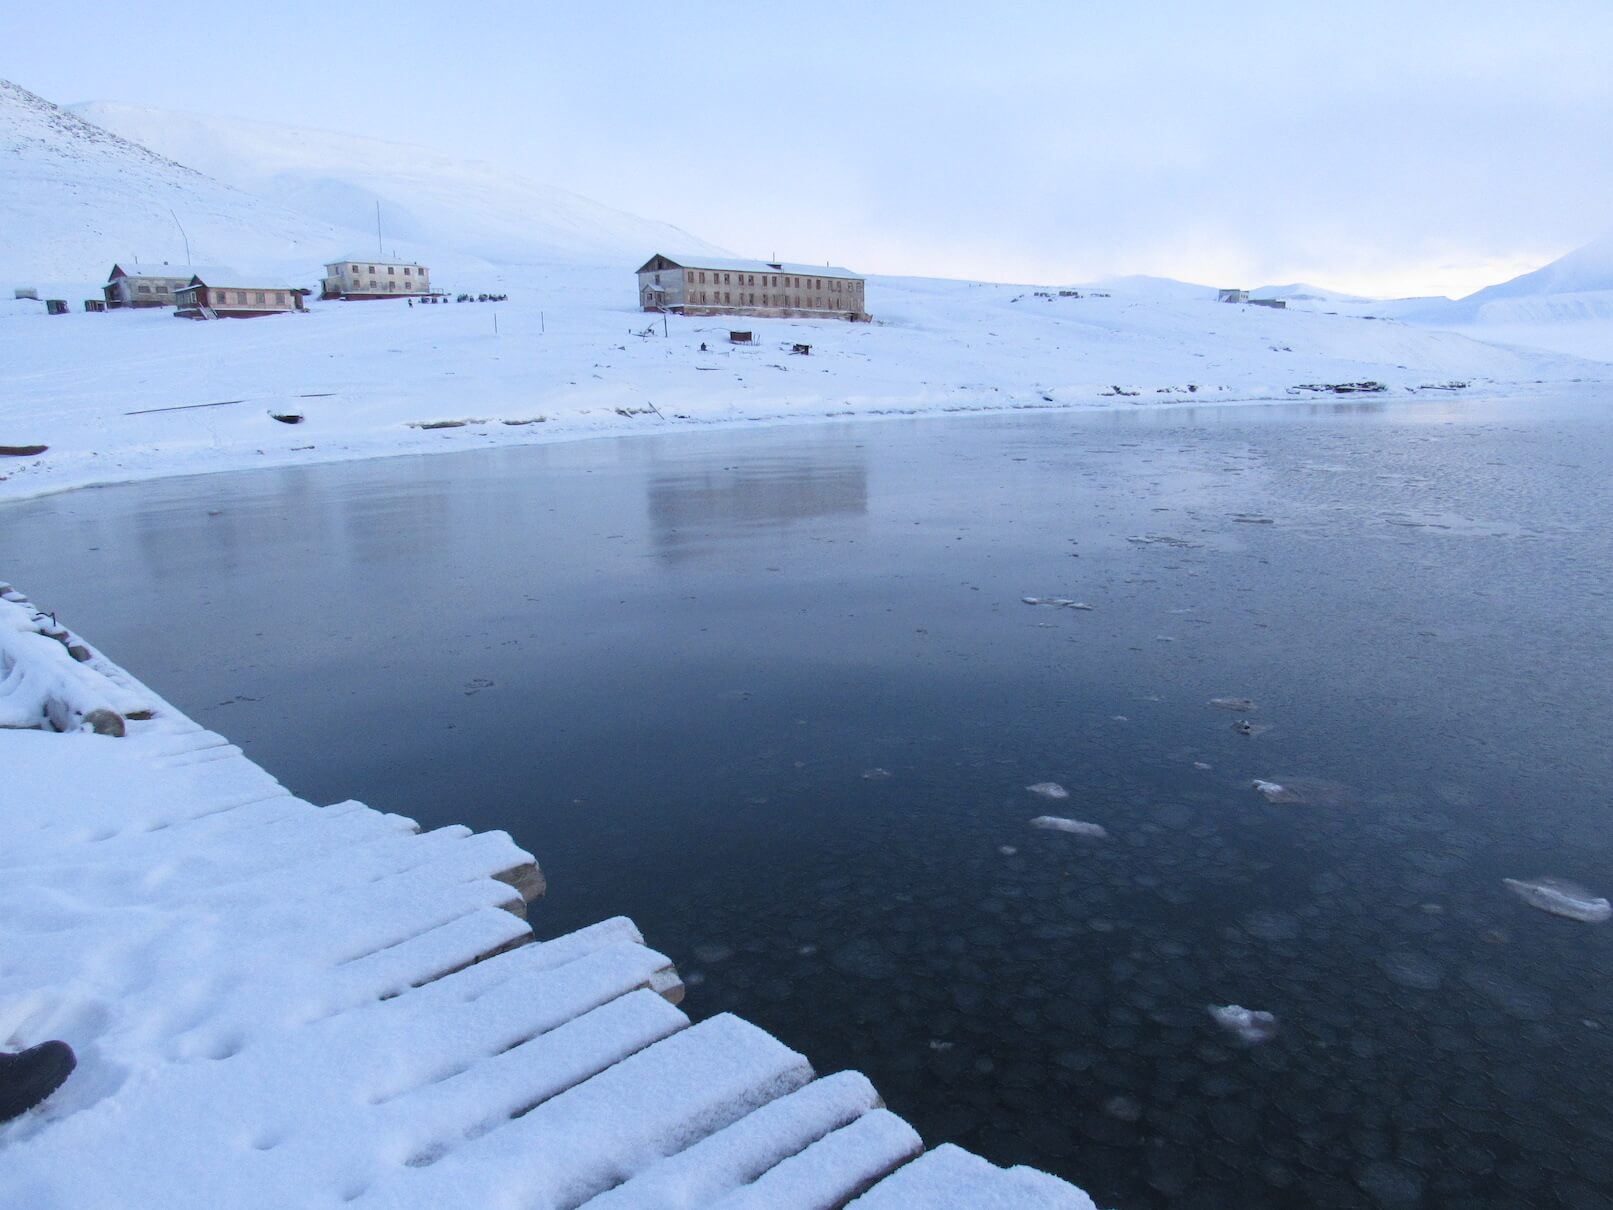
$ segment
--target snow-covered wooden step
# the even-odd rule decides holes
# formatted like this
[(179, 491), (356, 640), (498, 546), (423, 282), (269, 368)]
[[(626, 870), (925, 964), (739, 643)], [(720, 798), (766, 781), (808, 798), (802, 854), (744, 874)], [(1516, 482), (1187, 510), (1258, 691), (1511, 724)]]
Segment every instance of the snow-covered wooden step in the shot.
[(678, 1032), (446, 1154), (428, 1167), (400, 1170), (368, 1190), (359, 1204), (392, 1207), (499, 1204), (573, 1208), (654, 1163), (659, 1157), (679, 1151), (808, 1082), (813, 1074), (805, 1059), (759, 1029), (725, 1014)]
[(766, 1104), (684, 1150), (656, 1162), (636, 1176), (586, 1202), (588, 1210), (678, 1210), (690, 1206), (704, 1206), (749, 1185), (778, 1164), (799, 1153), (824, 1136), (851, 1123), (882, 1104), (871, 1083), (861, 1073), (843, 1072), (814, 1081), (797, 1090)]
[(917, 1206), (929, 1210), (1096, 1210), (1091, 1198), (1076, 1187), (1040, 1171), (1020, 1166), (1004, 1169), (951, 1144), (944, 1144), (919, 1157), (849, 1204), (852, 1210), (912, 1210)]
[(914, 1129), (887, 1109), (875, 1109), (818, 1140), (775, 1166), (750, 1185), (714, 1203), (714, 1210), (835, 1210), (923, 1150), (921, 1139)]

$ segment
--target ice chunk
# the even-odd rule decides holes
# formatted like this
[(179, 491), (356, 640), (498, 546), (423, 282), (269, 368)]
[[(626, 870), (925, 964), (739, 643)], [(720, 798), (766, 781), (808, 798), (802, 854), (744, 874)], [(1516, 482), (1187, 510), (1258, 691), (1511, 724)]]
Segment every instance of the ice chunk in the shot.
[(1086, 611), (1091, 611), (1094, 606), (1068, 598), (1058, 597), (1042, 597), (1026, 596), (1021, 598), (1024, 604), (1036, 606), (1043, 606), (1074, 609)]
[(1607, 898), (1597, 897), (1584, 888), (1570, 882), (1550, 877), (1542, 877), (1530, 880), (1503, 879), (1506, 888), (1529, 905), (1546, 912), (1587, 923), (1606, 922), (1613, 914), (1613, 907)]
[(1024, 787), (1030, 792), (1049, 799), (1061, 800), (1069, 798), (1068, 791), (1061, 785), (1055, 782), (1041, 782)]
[(1302, 801), (1300, 796), (1281, 783), (1260, 779), (1254, 779), (1252, 786), (1266, 798), (1268, 802), (1277, 803), (1294, 803)]
[(1237, 1005), (1216, 1006), (1210, 1004), (1208, 1011), (1216, 1024), (1248, 1045), (1259, 1044), (1271, 1040), (1277, 1034), (1277, 1019), (1273, 1013), (1247, 1009)]
[(1256, 704), (1250, 699), (1245, 697), (1217, 697), (1209, 700), (1209, 705), (1216, 708), (1239, 713), (1248, 713), (1257, 710)]
[(1030, 820), (1030, 826), (1041, 829), (1058, 831), (1097, 838), (1107, 838), (1108, 832), (1102, 826), (1093, 823), (1052, 816), (1040, 816)]
[(861, 777), (866, 780), (885, 780), (892, 776), (889, 771), (881, 767), (875, 767), (862, 772)]

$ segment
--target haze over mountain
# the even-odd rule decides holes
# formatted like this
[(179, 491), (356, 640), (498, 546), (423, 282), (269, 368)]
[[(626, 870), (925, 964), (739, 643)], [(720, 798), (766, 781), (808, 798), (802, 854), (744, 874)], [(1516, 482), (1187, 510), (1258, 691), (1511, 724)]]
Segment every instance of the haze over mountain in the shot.
[[(102, 281), (113, 260), (137, 257), (146, 262), (187, 263), (185, 235), (193, 263), (247, 264), (266, 269), (316, 262), (330, 248), (359, 237), (335, 226), (239, 191), (82, 119), (8, 81), (0, 80), (0, 213), (5, 214), (5, 238), (0, 241), (0, 270), (9, 284)], [(183, 236), (173, 214), (182, 214)]]
[(353, 248), (333, 248), (323, 255), (338, 257), (375, 247), (376, 202), (380, 202), (383, 245), (389, 251), (422, 256), (430, 249), (501, 265), (570, 261), (639, 263), (658, 248), (719, 253), (719, 247), (670, 225), (617, 210), (565, 190), (512, 175), (494, 165), (460, 160), (425, 148), (338, 133), (98, 100), (69, 107), (77, 116), (273, 204), (334, 226), (356, 228), (366, 233)]
[(657, 248), (716, 250), (714, 246), (672, 226), (611, 209), (586, 198), (417, 148), (342, 135), (106, 103), (82, 107), (96, 122), (0, 79), (0, 212), (6, 215), (6, 238), (0, 242), (0, 273), (8, 284), (36, 285), (71, 294), (103, 279), (112, 262), (221, 264), (311, 285), (324, 261), (375, 247), (375, 206), (379, 199), (387, 250), (489, 280), (492, 267), (554, 262), (634, 264)]

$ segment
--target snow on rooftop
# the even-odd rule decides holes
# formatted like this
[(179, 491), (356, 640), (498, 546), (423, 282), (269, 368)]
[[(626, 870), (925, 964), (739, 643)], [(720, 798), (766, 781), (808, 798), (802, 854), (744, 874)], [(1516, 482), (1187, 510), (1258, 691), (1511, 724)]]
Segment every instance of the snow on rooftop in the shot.
[(683, 254), (659, 253), (659, 255), (683, 268), (730, 270), (763, 273), (788, 273), (794, 275), (839, 278), (862, 280), (864, 276), (845, 268), (825, 265), (818, 266), (788, 262), (777, 262), (705, 256), (698, 254)]
[(421, 267), (421, 262), (410, 260), (383, 259), (373, 255), (367, 256), (354, 256), (342, 258), (329, 258), (324, 262), (327, 267), (338, 266), (344, 264), (371, 264), (384, 267), (388, 266), (403, 267)]

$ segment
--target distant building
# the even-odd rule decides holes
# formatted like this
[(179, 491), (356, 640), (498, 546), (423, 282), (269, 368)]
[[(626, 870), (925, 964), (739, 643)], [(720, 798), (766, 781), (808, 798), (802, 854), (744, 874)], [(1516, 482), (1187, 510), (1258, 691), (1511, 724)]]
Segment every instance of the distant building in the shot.
[(431, 293), (428, 268), (413, 262), (384, 261), (373, 258), (355, 258), (325, 264), (326, 275), (322, 280), (321, 298), (355, 300), (426, 295)]
[(198, 274), (175, 292), (178, 316), (192, 319), (253, 317), (288, 312), (304, 312), (303, 296), (306, 291), (282, 285), (218, 285), (218, 281), (231, 282), (241, 280), (234, 276), (207, 280)]
[(1217, 301), (1225, 303), (1245, 303), (1249, 301), (1249, 291), (1241, 289), (1219, 289), (1217, 293)]
[(198, 275), (218, 280), (233, 279), (239, 276), (233, 270), (215, 266), (171, 266), (164, 264), (153, 266), (134, 265), (128, 268), (115, 264), (103, 289), (104, 298), (108, 308), (135, 307), (156, 307), (177, 305), (176, 292), (187, 285)]
[(641, 309), (693, 315), (733, 314), (869, 320), (864, 301), (865, 279), (844, 268), (706, 257), (674, 257), (658, 254), (637, 271)]
[(1245, 300), (1251, 305), (1265, 307), (1275, 309), (1286, 309), (1287, 304), (1286, 300), (1273, 298), (1249, 298)]

